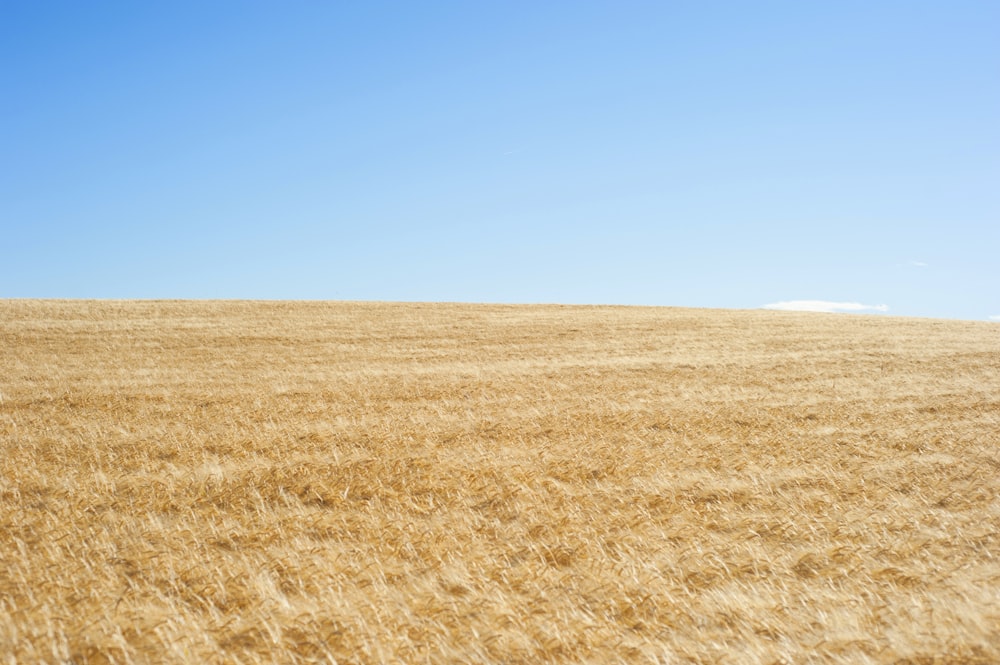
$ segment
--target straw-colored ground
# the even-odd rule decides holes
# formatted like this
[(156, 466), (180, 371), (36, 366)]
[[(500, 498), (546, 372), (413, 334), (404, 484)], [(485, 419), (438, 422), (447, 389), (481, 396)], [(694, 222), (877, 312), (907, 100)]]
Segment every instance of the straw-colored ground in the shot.
[(875, 317), (643, 308), (325, 303), (0, 301), (0, 662), (7, 663), (397, 663), (555, 663), (734, 662), (955, 663), (1000, 662), (1000, 325)]

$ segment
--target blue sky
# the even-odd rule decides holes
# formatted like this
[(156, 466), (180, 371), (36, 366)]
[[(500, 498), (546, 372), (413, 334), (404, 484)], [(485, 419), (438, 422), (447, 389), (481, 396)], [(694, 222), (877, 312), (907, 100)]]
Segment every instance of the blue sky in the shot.
[(811, 307), (981, 320), (1000, 315), (1000, 2), (853, 2), (839, 2), (98, 2), (4, 2), (0, 16), (0, 297), (324, 299), (647, 304), (726, 308)]

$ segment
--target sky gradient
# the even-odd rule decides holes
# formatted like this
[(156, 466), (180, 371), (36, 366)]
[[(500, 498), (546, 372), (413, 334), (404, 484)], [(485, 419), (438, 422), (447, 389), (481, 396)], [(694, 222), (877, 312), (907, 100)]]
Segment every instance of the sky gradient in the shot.
[(1000, 316), (1000, 2), (503, 2), (341, 2), (3, 3), (0, 16), (0, 297), (301, 299), (604, 303), (740, 308), (816, 309), (817, 301), (846, 311), (985, 320)]

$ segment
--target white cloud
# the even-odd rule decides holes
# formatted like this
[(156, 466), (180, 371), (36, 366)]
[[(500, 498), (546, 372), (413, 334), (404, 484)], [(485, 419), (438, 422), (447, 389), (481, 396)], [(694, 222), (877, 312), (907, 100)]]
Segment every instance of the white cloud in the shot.
[(925, 262), (921, 261), (912, 260), (908, 262), (910, 266), (912, 266), (922, 268), (928, 267), (929, 264)]
[(838, 312), (857, 312), (872, 311), (885, 312), (890, 308), (886, 304), (876, 305), (869, 305), (853, 302), (836, 302), (817, 300), (799, 300), (797, 301), (783, 301), (764, 305), (764, 309), (787, 311), (800, 311), (833, 313)]
[(996, 321), (1000, 321), (1000, 315), (991, 315), (993, 316), (988, 316), (989, 320)]

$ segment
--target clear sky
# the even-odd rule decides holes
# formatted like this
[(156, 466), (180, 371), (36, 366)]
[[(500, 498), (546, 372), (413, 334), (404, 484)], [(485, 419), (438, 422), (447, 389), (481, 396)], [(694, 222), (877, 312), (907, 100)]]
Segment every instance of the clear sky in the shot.
[(807, 307), (982, 320), (1000, 316), (1000, 1), (577, 2), (56, 2), (11, 0), (0, 6), (0, 297), (221, 298), (607, 303), (737, 308)]

